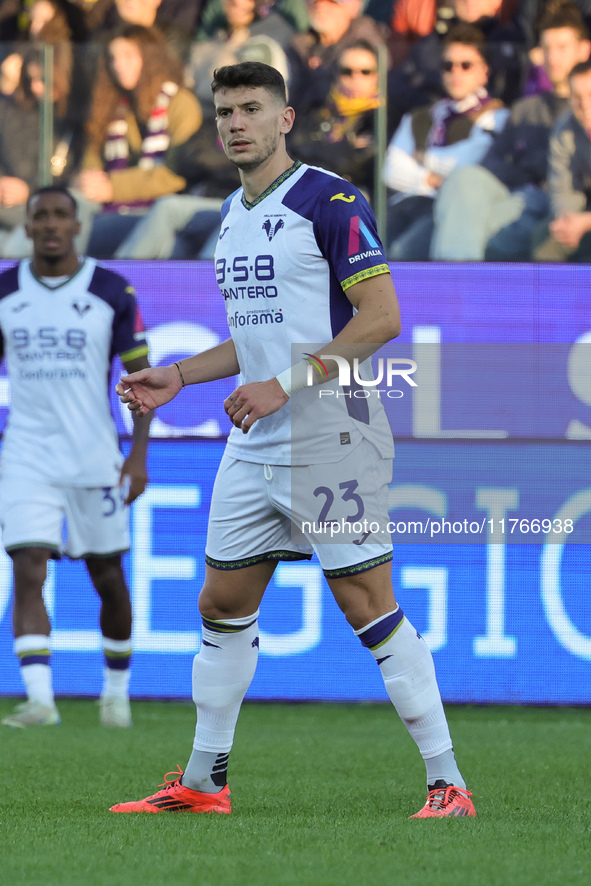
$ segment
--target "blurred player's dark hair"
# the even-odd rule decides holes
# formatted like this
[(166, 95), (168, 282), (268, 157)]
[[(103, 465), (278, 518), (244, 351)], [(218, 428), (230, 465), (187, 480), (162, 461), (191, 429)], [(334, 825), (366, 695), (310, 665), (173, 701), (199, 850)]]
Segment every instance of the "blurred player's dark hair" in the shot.
[(211, 87), (213, 95), (221, 89), (234, 89), (242, 87), (263, 87), (285, 105), (287, 101), (287, 96), (284, 78), (278, 70), (266, 64), (259, 62), (244, 62), (233, 65), (223, 66), (214, 71)]
[(64, 185), (48, 185), (37, 189), (30, 193), (26, 203), (26, 210), (28, 215), (32, 201), (36, 198), (45, 194), (57, 193), (63, 195), (69, 199), (72, 205), (75, 215), (77, 215), (78, 207), (77, 201), (69, 190)]

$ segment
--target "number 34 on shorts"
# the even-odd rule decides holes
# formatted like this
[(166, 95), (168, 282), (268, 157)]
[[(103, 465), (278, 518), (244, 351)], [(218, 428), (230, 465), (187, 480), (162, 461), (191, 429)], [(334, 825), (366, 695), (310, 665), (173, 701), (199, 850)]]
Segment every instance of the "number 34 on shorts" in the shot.
[(89, 553), (104, 556), (128, 550), (130, 545), (128, 519), (129, 509), (125, 502), (127, 491), (124, 486), (113, 486), (87, 489), (73, 489), (69, 491), (66, 519), (67, 532), (65, 550), (69, 556), (79, 558)]
[(2, 478), (0, 485), (0, 517), (3, 527), (3, 543), (7, 550), (28, 546), (41, 546), (57, 552), (62, 551), (73, 559), (91, 555), (107, 556), (129, 550), (128, 507), (124, 504), (127, 493), (123, 486), (85, 488), (52, 484), (20, 478)]

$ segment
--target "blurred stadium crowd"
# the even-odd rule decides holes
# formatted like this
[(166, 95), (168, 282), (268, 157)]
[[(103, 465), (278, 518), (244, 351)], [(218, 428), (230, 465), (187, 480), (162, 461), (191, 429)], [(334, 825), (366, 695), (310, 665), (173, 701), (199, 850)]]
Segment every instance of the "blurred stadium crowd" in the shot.
[[(209, 83), (217, 66), (248, 60), (270, 63), (284, 74), (298, 119), (288, 144), (293, 158), (332, 170), (360, 187), (372, 201), (377, 186), (387, 188), (388, 202), (382, 225), (391, 261), (588, 261), (591, 257), (591, 73), (590, 50), (591, 0), (365, 0), (295, 0), (0, 0), (0, 258), (23, 258), (31, 253), (23, 227), (26, 196), (38, 185), (58, 182), (71, 186), (79, 201), (83, 227), (78, 248), (97, 258), (212, 258), (222, 201), (239, 183), (237, 172), (225, 158), (217, 138)], [(380, 152), (377, 118), (386, 134)]]

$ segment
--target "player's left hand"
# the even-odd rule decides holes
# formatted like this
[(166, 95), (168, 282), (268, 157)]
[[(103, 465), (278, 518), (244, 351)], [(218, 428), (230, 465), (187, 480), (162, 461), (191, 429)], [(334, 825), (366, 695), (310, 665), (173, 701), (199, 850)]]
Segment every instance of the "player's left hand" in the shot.
[(272, 414), (276, 412), (286, 404), (289, 399), (275, 377), (265, 382), (255, 382), (240, 386), (224, 401), (224, 408), (233, 424), (247, 434), (254, 423), (259, 419)]
[(119, 485), (123, 487), (128, 486), (127, 494), (125, 500), (125, 504), (129, 505), (134, 502), (137, 498), (143, 494), (149, 482), (143, 459), (135, 459), (132, 452), (125, 460), (122, 466), (120, 476)]

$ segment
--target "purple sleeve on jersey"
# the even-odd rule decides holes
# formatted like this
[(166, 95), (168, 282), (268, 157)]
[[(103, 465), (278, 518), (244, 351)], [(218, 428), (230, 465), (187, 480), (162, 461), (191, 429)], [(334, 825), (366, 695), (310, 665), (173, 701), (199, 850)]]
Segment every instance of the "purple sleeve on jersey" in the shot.
[(125, 362), (148, 354), (148, 346), (145, 335), (143, 323), (135, 297), (135, 291), (125, 278), (120, 275), (97, 264), (89, 286), (89, 291), (109, 304), (113, 311), (111, 351), (111, 360), (116, 353)]
[(316, 239), (333, 272), (345, 290), (361, 280), (389, 271), (384, 249), (378, 235), (375, 217), (367, 201), (360, 191), (351, 184), (340, 179), (334, 179), (328, 186), (324, 187), (316, 202), (313, 221)]
[(142, 317), (136, 301), (134, 289), (129, 284), (122, 293), (118, 303), (116, 312), (113, 321), (113, 352), (119, 354), (121, 359), (125, 362), (148, 354), (148, 345), (146, 339)]
[(135, 298), (135, 293), (132, 286), (127, 286), (121, 294), (113, 320), (113, 354), (119, 354), (123, 362), (145, 356), (148, 352), (148, 346), (142, 316)]

